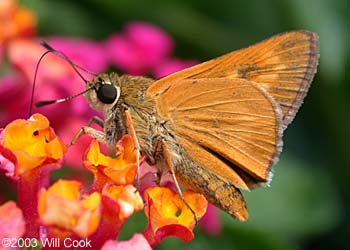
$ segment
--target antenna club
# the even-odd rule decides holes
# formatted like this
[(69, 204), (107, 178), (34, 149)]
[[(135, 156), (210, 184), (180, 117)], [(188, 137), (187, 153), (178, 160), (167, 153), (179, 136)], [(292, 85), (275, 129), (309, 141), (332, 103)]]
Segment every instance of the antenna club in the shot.
[(42, 40), (41, 42), (40, 40), (40, 43), (43, 47), (52, 52), (53, 52), (56, 50), (52, 48), (47, 42)]
[(40, 107), (55, 103), (58, 101), (56, 100), (50, 100), (48, 101), (40, 101), (36, 103), (35, 104), (36, 107)]

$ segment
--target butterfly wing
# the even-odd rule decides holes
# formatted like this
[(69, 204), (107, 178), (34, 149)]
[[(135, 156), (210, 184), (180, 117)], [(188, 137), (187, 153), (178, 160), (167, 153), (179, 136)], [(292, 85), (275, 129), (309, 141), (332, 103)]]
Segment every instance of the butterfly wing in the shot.
[(165, 121), (164, 127), (175, 139), (195, 163), (209, 170), (239, 188), (247, 189), (259, 184), (269, 182), (271, 174), (271, 168), (281, 149), (281, 110), (274, 100), (259, 85), (244, 79), (216, 78), (194, 80), (190, 79), (180, 80), (171, 83), (168, 88), (154, 98), (158, 114), (161, 120)]
[(148, 93), (153, 96), (162, 93), (179, 79), (195, 79), (218, 78), (245, 79), (257, 83), (267, 91), (274, 99), (282, 109), (282, 125), (284, 130), (292, 120), (301, 105), (316, 71), (318, 60), (318, 38), (316, 34), (308, 31), (293, 31), (276, 35), (259, 43), (243, 49), (235, 51), (220, 57), (178, 72), (170, 75), (158, 81), (148, 89)]

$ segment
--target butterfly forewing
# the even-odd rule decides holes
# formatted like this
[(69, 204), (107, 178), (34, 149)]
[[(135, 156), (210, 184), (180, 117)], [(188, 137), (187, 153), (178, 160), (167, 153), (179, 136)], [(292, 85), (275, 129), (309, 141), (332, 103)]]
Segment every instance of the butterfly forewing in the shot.
[(257, 83), (264, 88), (274, 99), (282, 109), (282, 126), (284, 130), (293, 119), (305, 96), (315, 73), (318, 61), (318, 40), (316, 34), (308, 31), (293, 31), (277, 35), (244, 49), (239, 50), (171, 75), (160, 80), (149, 89), (148, 93), (152, 95), (160, 94), (178, 79), (202, 79), (219, 78), (246, 79)]

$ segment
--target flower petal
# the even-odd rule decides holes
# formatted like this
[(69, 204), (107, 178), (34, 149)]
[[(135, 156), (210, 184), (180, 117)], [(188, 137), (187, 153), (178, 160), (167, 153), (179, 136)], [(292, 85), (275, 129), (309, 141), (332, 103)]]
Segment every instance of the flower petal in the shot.
[(114, 34), (107, 40), (106, 45), (111, 62), (118, 67), (130, 74), (139, 75), (147, 73), (155, 66), (161, 63), (172, 51), (174, 47), (174, 43), (169, 35), (159, 28), (153, 25), (147, 23), (134, 21), (128, 24), (121, 34)]
[(67, 57), (72, 61), (87, 70), (94, 72), (102, 72), (106, 70), (108, 65), (107, 54), (104, 47), (100, 43), (84, 38), (77, 38), (55, 37), (50, 37), (48, 40), (49, 44), (57, 50), (64, 52)]
[(159, 79), (170, 74), (189, 67), (196, 65), (198, 62), (199, 61), (191, 60), (184, 60), (175, 58), (171, 58), (166, 60), (160, 64), (156, 66), (153, 70), (154, 76), (155, 74), (156, 79)]
[[(105, 155), (101, 153), (99, 145), (97, 141), (95, 140), (92, 141), (84, 156), (84, 165), (91, 171), (95, 174), (95, 181), (100, 180), (106, 181), (106, 178), (102, 178), (101, 175), (103, 175), (109, 179), (108, 183), (114, 183), (119, 185), (123, 185), (132, 184), (134, 181), (136, 173), (136, 154), (134, 149), (134, 145), (130, 136), (126, 134), (118, 143), (116, 147), (117, 153), (117, 158), (113, 158)], [(99, 183), (98, 186), (103, 187), (105, 183)]]
[(21, 37), (30, 36), (35, 33), (36, 22), (36, 18), (33, 13), (29, 10), (25, 8), (18, 6), (17, 5), (15, 0), (4, 0), (6, 1), (1, 1), (0, 6), (0, 18), (1, 22), (0, 29), (0, 44), (16, 37)]
[[(101, 195), (95, 192), (85, 198), (82, 198), (80, 192), (80, 183), (76, 181), (59, 180), (48, 189), (49, 190), (42, 189), (39, 194), (39, 199), (38, 210), (41, 222), (45, 225), (55, 228), (60, 228), (61, 230), (71, 232), (81, 237), (86, 237), (95, 232), (99, 224), (101, 215), (100, 213)], [(58, 238), (61, 235), (57, 235)]]
[[(2, 134), (2, 137), (0, 141), (1, 146), (0, 149), (0, 153), (4, 156), (8, 155), (8, 160), (13, 160), (13, 156), (14, 154), (16, 160), (13, 162), (16, 166), (15, 175), (20, 175), (32, 169), (46, 165), (51, 165), (56, 164), (62, 160), (64, 154), (67, 149), (65, 145), (59, 140), (51, 127), (49, 127), (49, 122), (46, 117), (40, 114), (34, 114), (27, 120), (19, 119), (14, 121), (6, 126)], [(9, 151), (13, 154), (13, 155), (9, 155)]]
[(0, 239), (7, 238), (18, 238), (22, 236), (24, 234), (25, 230), (25, 223), (22, 212), (16, 205), (16, 203), (12, 201), (9, 201), (4, 204), (0, 206)]
[(218, 208), (211, 204), (209, 204), (207, 210), (205, 214), (202, 218), (200, 222), (200, 226), (202, 230), (203, 231), (209, 233), (207, 234), (215, 235), (219, 235), (221, 231), (222, 228), (221, 227), (220, 216)]
[(123, 186), (111, 185), (106, 185), (103, 190), (102, 194), (107, 196), (114, 200), (119, 206), (120, 207), (119, 214), (119, 219), (124, 220), (143, 208), (143, 202), (141, 197), (134, 186), (130, 185)]
[(127, 241), (119, 241), (110, 240), (105, 243), (101, 249), (102, 250), (148, 250), (152, 250), (151, 246), (149, 244), (145, 238), (142, 234), (134, 234), (132, 238)]
[[(195, 220), (194, 216), (190, 210), (181, 199), (180, 196), (170, 189), (163, 187), (153, 187), (145, 190), (145, 195), (146, 205), (144, 211), (148, 219), (148, 225), (144, 233), (144, 234), (151, 244), (152, 246), (162, 241), (166, 237), (175, 236), (186, 242), (192, 240), (194, 236), (192, 232), (195, 225)], [(204, 214), (208, 204), (203, 195), (190, 191), (183, 192), (184, 197), (191, 208), (192, 208), (196, 215), (197, 219), (200, 219)]]

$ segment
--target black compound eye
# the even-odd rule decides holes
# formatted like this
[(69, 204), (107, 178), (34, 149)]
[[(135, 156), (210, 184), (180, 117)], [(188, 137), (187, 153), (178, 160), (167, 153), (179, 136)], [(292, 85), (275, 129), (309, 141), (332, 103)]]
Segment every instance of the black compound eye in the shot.
[(118, 95), (117, 90), (114, 86), (109, 84), (105, 84), (98, 88), (97, 92), (97, 96), (100, 101), (106, 104), (110, 104), (114, 102)]

